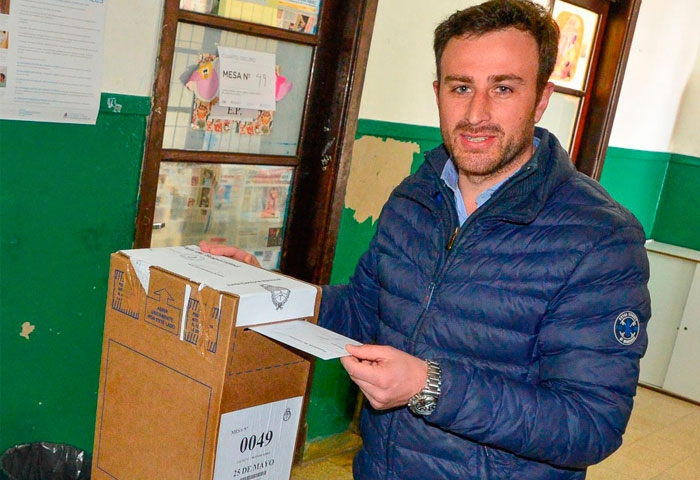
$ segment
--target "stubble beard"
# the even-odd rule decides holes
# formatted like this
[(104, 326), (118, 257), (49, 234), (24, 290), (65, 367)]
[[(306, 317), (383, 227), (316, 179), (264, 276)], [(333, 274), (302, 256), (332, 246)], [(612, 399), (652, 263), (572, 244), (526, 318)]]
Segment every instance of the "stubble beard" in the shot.
[[(498, 176), (505, 172), (510, 172), (520, 167), (529, 160), (528, 150), (532, 145), (532, 135), (528, 135), (523, 129), (518, 135), (507, 138), (499, 125), (492, 125), (474, 128), (465, 122), (460, 122), (451, 132), (441, 129), (444, 142), (460, 174), (465, 176), (475, 183), (481, 183)], [(480, 151), (476, 149), (464, 148), (460, 138), (464, 134), (475, 137), (486, 135), (496, 136), (497, 144), (488, 151)], [(532, 127), (534, 131), (534, 117)]]

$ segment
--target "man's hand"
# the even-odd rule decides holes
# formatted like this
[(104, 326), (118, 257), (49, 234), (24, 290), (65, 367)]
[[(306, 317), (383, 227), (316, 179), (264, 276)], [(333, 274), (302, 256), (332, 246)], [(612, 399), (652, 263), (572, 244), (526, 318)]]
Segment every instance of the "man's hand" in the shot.
[(215, 255), (225, 256), (235, 260), (243, 262), (257, 267), (261, 267), (260, 263), (254, 255), (244, 250), (234, 246), (217, 244), (204, 241), (201, 241), (199, 245), (200, 248), (203, 252)]
[(360, 346), (347, 345), (346, 349), (352, 356), (341, 357), (341, 362), (353, 381), (359, 386), (374, 409), (382, 410), (407, 405), (409, 399), (425, 386), (427, 378), (427, 363), (421, 359), (389, 346), (366, 345)]

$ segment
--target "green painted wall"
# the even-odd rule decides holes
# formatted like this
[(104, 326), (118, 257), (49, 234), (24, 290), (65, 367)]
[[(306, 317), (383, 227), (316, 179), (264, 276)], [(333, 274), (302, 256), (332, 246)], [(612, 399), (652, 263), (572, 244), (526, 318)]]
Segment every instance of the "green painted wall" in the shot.
[[(110, 252), (131, 247), (146, 123), (151, 99), (104, 94), (96, 126), (0, 121), (0, 364), (0, 451), (23, 442), (46, 441), (72, 444), (92, 452), (103, 324)], [(107, 98), (116, 98), (122, 113), (114, 113), (107, 108)], [(20, 335), (24, 322), (34, 326), (34, 331), (26, 338)]]
[(697, 250), (700, 250), (700, 158), (686, 156), (674, 154), (671, 157), (658, 207), (658, 212), (653, 228), (652, 236), (655, 240)]
[(633, 150), (610, 147), (607, 152), (603, 171), (601, 177), (600, 182), (614, 198), (632, 211), (642, 224), (649, 239), (657, 216), (657, 209), (670, 159), (672, 154)]

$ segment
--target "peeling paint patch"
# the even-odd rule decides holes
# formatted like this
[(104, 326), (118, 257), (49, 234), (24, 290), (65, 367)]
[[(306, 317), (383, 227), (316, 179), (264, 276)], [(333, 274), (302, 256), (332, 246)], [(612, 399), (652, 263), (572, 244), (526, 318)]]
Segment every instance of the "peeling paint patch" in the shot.
[(354, 142), (352, 158), (345, 200), (345, 207), (355, 210), (354, 218), (359, 224), (370, 218), (375, 221), (393, 189), (409, 174), (413, 160), (413, 155), (420, 152), (420, 148), (418, 144), (411, 142), (402, 142), (392, 139), (383, 139), (370, 136), (364, 136)]
[(30, 324), (29, 322), (24, 322), (22, 325), (22, 330), (20, 334), (20, 336), (25, 337), (23, 338), (29, 339), (29, 335), (35, 330), (35, 326)]

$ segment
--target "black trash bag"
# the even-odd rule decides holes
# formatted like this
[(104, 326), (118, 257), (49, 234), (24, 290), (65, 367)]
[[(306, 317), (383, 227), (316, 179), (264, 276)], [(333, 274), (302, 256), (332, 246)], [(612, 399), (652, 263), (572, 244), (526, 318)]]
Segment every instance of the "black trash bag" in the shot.
[(5, 451), (0, 458), (0, 479), (15, 480), (89, 480), (91, 475), (91, 457), (88, 453), (69, 445), (41, 442), (14, 446)]

